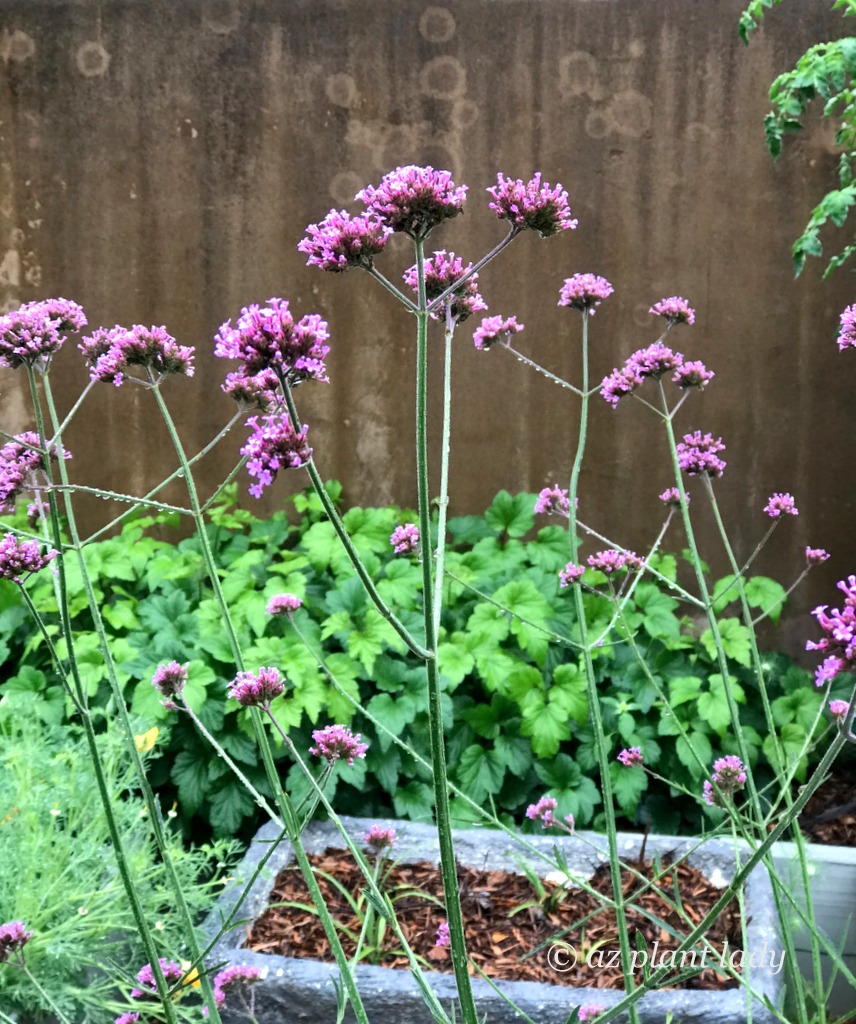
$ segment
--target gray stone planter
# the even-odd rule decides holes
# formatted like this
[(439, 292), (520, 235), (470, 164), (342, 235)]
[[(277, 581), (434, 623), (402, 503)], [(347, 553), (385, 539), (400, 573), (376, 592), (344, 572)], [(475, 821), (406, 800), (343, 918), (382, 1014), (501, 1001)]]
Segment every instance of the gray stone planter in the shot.
[[(333, 1024), (336, 1018), (335, 965), (304, 959), (258, 954), (240, 948), (248, 929), (246, 922), (219, 940), (212, 951), (211, 963), (249, 964), (267, 970), (266, 977), (255, 986), (258, 1024)], [(746, 997), (742, 988), (721, 992), (664, 990), (647, 993), (638, 1004), (643, 1024), (662, 1024), (670, 1012), (672, 1024), (739, 1024), (747, 1019)], [(431, 1024), (432, 1019), (409, 972), (361, 964), (356, 970), (357, 984), (373, 1024)], [(607, 1007), (620, 1001), (620, 991), (525, 982), (500, 982), (501, 990), (538, 1024), (565, 1024), (572, 1007), (594, 1001)], [(774, 926), (774, 911), (769, 879), (764, 869), (755, 870), (746, 887), (749, 949), (779, 964), (779, 945)], [(519, 851), (504, 833), (487, 830), (456, 831), (456, 850), (460, 864), (519, 872)], [(261, 829), (237, 871), (235, 887), (225, 893), (205, 926), (212, 939), (222, 920), (235, 910), (243, 887), (279, 833), (271, 823)], [(603, 835), (582, 833), (597, 849), (585, 844), (582, 838), (533, 836), (533, 844), (549, 856), (556, 842), (564, 852), (571, 869), (588, 875), (606, 858), (597, 851), (606, 849)], [(397, 828), (396, 860), (439, 860), (436, 832), (432, 827), (405, 822), (379, 822)], [(248, 922), (264, 910), (276, 874), (293, 859), (289, 843), (283, 842), (272, 856), (240, 907), (235, 920)], [(734, 852), (730, 842), (712, 841), (690, 856), (688, 861), (720, 885), (733, 874)], [(486, 981), (473, 979), (477, 1007), (489, 1024), (509, 1024), (520, 1019)], [(315, 823), (307, 829), (303, 840), (309, 853), (343, 845), (337, 831), (328, 823)], [(781, 993), (784, 971), (749, 969), (753, 989), (776, 1004)], [(428, 973), (429, 981), (448, 1013), (456, 998), (452, 975)], [(689, 851), (695, 842), (671, 837), (648, 837), (647, 854)], [(640, 836), (619, 833), (620, 850), (625, 860), (638, 855)], [(344, 824), (355, 839), (375, 821), (343, 817)], [(757, 1001), (753, 1006), (753, 1024), (771, 1024), (774, 1016)], [(242, 1017), (225, 1015), (224, 1020), (237, 1023)], [(355, 1020), (349, 1009), (346, 1022)]]
[[(841, 949), (845, 962), (850, 970), (856, 975), (856, 852), (855, 848), (813, 844), (809, 850), (812, 898), (816, 922), (835, 946)], [(778, 876), (788, 883), (792, 892), (798, 895), (802, 890), (794, 843), (782, 842), (774, 845), (772, 852)], [(850, 983), (839, 974), (836, 978), (828, 1003), (830, 1012), (840, 1014), (853, 1011), (856, 995)], [(803, 930), (794, 935), (797, 957), (803, 976), (809, 980), (812, 976), (810, 936)], [(826, 982), (832, 978), (833, 962), (828, 956), (822, 955), (821, 962)]]

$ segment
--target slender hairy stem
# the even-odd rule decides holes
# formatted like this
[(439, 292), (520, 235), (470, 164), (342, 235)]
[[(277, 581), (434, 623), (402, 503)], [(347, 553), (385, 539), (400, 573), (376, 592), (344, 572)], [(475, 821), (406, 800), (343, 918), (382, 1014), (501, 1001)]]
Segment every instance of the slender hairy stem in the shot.
[(393, 284), (381, 273), (373, 266), (368, 269), (368, 273), (374, 278), (412, 312), (416, 312), (417, 308), (416, 304)]
[[(451, 403), (451, 369), (452, 343), (455, 325), (448, 313), (445, 333), (443, 392), (443, 422), (440, 458), (441, 464), (440, 496), (438, 502), (438, 523), (436, 552), (434, 606), (434, 627), (433, 632), (435, 640), (439, 637), (440, 621), (442, 605), (444, 578), (446, 525), (449, 501), (448, 486), (450, 447)], [(424, 548), (430, 538), (423, 536), (423, 558), (425, 557)]]
[(436, 660), (436, 640), (433, 601), (433, 562), (430, 540), (430, 516), (427, 441), (427, 342), (428, 314), (425, 290), (424, 250), (422, 241), (416, 241), (416, 260), (418, 287), (416, 411), (416, 450), (419, 524), (422, 541), (423, 608), (427, 650), (433, 655), (426, 662), (429, 720), (435, 811), (440, 849), (441, 868), (450, 938), (451, 955), (464, 1024), (477, 1024), (478, 1020), (467, 965), (468, 960), (456, 868), (448, 790), (439, 675)]
[[(412, 653), (423, 659), (435, 657), (429, 648), (420, 645), (382, 599), (327, 492), (311, 456), (306, 466), (314, 489), (320, 500), (327, 516), (342, 544), (356, 573), (377, 610), (397, 632)], [(288, 380), (280, 376), (290, 418), (295, 430), (301, 430), (301, 424)]]
[(529, 366), (555, 383), (571, 391), (581, 397), (583, 397), (583, 392), (570, 383), (555, 375), (533, 360), (516, 350), (510, 343), (510, 340), (500, 343), (500, 347), (510, 352), (519, 361)]
[(96, 381), (90, 380), (85, 387), (67, 415), (60, 425), (56, 429), (53, 437), (49, 443), (49, 448), (54, 446), (56, 442), (61, 436), (81, 406)]
[[(486, 264), (494, 259), (520, 232), (520, 228), (512, 226), (507, 236), (459, 278), (429, 303), (424, 302), (420, 300), (419, 308), (432, 312), (450, 295), (463, 285), (471, 276), (481, 270)], [(420, 248), (423, 244), (421, 241), (416, 243)]]

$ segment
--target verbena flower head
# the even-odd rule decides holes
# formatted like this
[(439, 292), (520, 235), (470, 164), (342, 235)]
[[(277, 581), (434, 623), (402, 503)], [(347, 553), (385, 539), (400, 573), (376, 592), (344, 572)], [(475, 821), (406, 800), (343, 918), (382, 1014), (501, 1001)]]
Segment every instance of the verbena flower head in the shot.
[(845, 581), (839, 581), (838, 586), (846, 596), (843, 608), (828, 611), (828, 606), (822, 605), (812, 611), (824, 634), (818, 642), (808, 641), (806, 645), (807, 650), (823, 651), (828, 656), (822, 667), (823, 677), (817, 681), (818, 685), (830, 678), (834, 662), (828, 660), (833, 657), (838, 660), (837, 671), (852, 671), (856, 666), (856, 576), (851, 575)]
[(289, 615), (298, 610), (302, 607), (302, 600), (296, 595), (289, 593), (285, 593), (272, 596), (266, 607), (266, 613), (272, 616)]
[(500, 315), (483, 319), (473, 335), (474, 347), (479, 350), (487, 350), (498, 342), (507, 341), (512, 334), (520, 333), (525, 325), (517, 323), (516, 316), (503, 319)]
[(764, 512), (771, 518), (776, 519), (780, 518), (784, 514), (795, 516), (799, 514), (798, 510), (795, 505), (795, 499), (788, 493), (777, 493), (772, 494), (764, 508)]
[[(747, 780), (747, 774), (741, 759), (735, 755), (728, 755), (715, 761), (713, 767), (713, 781), (718, 787), (723, 797), (730, 798), (737, 792), (743, 789)], [(720, 797), (710, 781), (705, 781), (703, 789), (703, 798), (709, 806), (721, 806)]]
[(846, 717), (849, 709), (849, 702), (846, 700), (829, 700), (829, 709), (832, 716), (836, 718), (843, 719)]
[(368, 832), (361, 833), (361, 837), (364, 843), (373, 850), (378, 853), (391, 848), (395, 844), (397, 837), (395, 828), (384, 829), (379, 825), (373, 823)]
[(431, 166), (422, 167), (409, 165), (396, 168), (385, 176), (377, 187), (368, 186), (356, 194), (355, 198), (366, 204), (368, 213), (374, 215), (394, 232), (403, 232), (415, 240), (424, 239), (437, 224), (462, 212), (468, 188), (454, 185), (449, 171), (435, 170)]
[(420, 538), (419, 527), (412, 523), (397, 526), (390, 537), (390, 544), (393, 546), (395, 553), (401, 554), (414, 552), (418, 550)]
[(22, 921), (14, 920), (0, 926), (0, 963), (7, 961), (11, 954), (20, 952), (26, 944), (32, 937), (34, 933), (27, 931)]
[(715, 375), (714, 371), (709, 371), (702, 362), (697, 361), (685, 361), (676, 371), (671, 380), (681, 388), (694, 388), (703, 389)]
[(248, 375), (240, 373), (229, 373), (221, 387), (224, 392), (245, 408), (258, 410), (262, 412), (272, 412), (279, 403), (279, 382), (275, 372), (269, 369), (265, 369), (254, 375)]
[[(142, 987), (131, 989), (130, 994), (132, 999), (140, 999), (157, 996), (157, 988), (152, 967), (148, 963), (136, 974), (136, 979)], [(165, 958), (159, 958), (159, 962), (164, 979), (168, 984), (179, 981), (183, 978), (184, 972), (180, 964)]]
[(146, 368), (157, 380), (168, 374), (181, 374), (191, 378), (194, 373), (194, 347), (180, 346), (163, 326), (132, 325), (129, 329), (118, 325), (110, 329), (99, 328), (90, 336), (83, 338), (79, 348), (89, 366), (91, 380), (112, 383), (118, 387), (124, 382), (129, 367), (137, 366)]
[(586, 1022), (594, 1021), (598, 1016), (606, 1011), (606, 1007), (601, 1004), (588, 1003), (580, 1007), (578, 1013), (578, 1021), (581, 1024), (586, 1024)]
[[(439, 250), (424, 262), (426, 298), (429, 303), (440, 296), (445, 290), (471, 270), (473, 263), (464, 266), (461, 258), (451, 251)], [(488, 309), (487, 305), (477, 290), (478, 273), (470, 275), (462, 285), (454, 290), (431, 314), (431, 318), (445, 322), (448, 310), (452, 319), (461, 323), (473, 314)], [(414, 292), (418, 292), (418, 278), (416, 264), (404, 272), (403, 279)]]
[(88, 324), (80, 305), (62, 298), (57, 298), (27, 303), (15, 311), (0, 316), (0, 367), (15, 368), (26, 365), (45, 370), (52, 356), (63, 345), (66, 333), (79, 331)]
[(526, 811), (526, 817), (532, 820), (541, 820), (543, 828), (551, 827), (555, 821), (553, 812), (557, 809), (558, 803), (553, 797), (546, 795), (539, 799), (537, 803), (529, 805)]
[(495, 212), (498, 218), (508, 220), (518, 231), (528, 229), (536, 231), (541, 237), (549, 237), (562, 230), (575, 229), (579, 222), (572, 218), (566, 190), (558, 183), (554, 188), (547, 182), (542, 183), (540, 172), (527, 182), (505, 178), (500, 172), (497, 176), (497, 185), (485, 189), (494, 199), (488, 207)]
[(368, 748), (366, 744), (362, 743), (360, 734), (353, 735), (348, 727), (339, 724), (327, 726), (323, 729), (313, 731), (312, 737), (317, 746), (309, 748), (311, 754), (325, 758), (332, 765), (342, 758), (350, 767), (356, 758), (364, 759)]
[(649, 313), (663, 317), (673, 324), (684, 323), (691, 325), (695, 323), (695, 311), (689, 305), (686, 299), (676, 296), (661, 299), (649, 309)]
[(231, 989), (246, 987), (258, 981), (262, 976), (262, 972), (259, 968), (247, 965), (233, 965), (218, 973), (214, 978), (213, 984), (215, 989), (219, 989), (222, 993), (226, 993)]
[(641, 766), (645, 763), (641, 748), (637, 747), (623, 749), (617, 756), (617, 760), (626, 767)]
[(449, 948), (450, 944), (450, 936), (448, 923), (444, 920), (438, 927), (435, 939), (435, 947)]
[(317, 314), (307, 314), (296, 324), (289, 308), (289, 302), (280, 298), (270, 298), (265, 306), (254, 304), (243, 308), (235, 326), (230, 320), (222, 325), (215, 339), (215, 356), (240, 360), (239, 373), (244, 376), (254, 376), (265, 370), (271, 370), (281, 375), (292, 387), (309, 379), (327, 382), (325, 359), (329, 352), (327, 323)]
[[(681, 504), (681, 499), (680, 492), (677, 487), (670, 487), (658, 496), (660, 501), (669, 506), (676, 508), (680, 508)], [(690, 504), (690, 496), (688, 492), (685, 492), (686, 502)]]
[(572, 562), (568, 562), (559, 572), (560, 587), (564, 588), (580, 581), (585, 572), (585, 568)]
[(727, 463), (718, 457), (718, 453), (726, 450), (721, 438), (716, 439), (709, 433), (702, 435), (701, 430), (692, 433), (684, 435), (683, 439), (676, 447), (680, 468), (689, 475), (698, 475), (721, 476)]
[(556, 486), (544, 488), (540, 491), (534, 507), (534, 514), (539, 514), (569, 516), (569, 494), (568, 489)]
[(235, 679), (231, 682), (228, 696), (237, 700), (242, 707), (257, 707), (268, 708), (273, 700), (284, 693), (284, 683), (277, 669), (273, 667), (261, 667), (256, 674), (245, 672), (239, 672)]
[(271, 486), (279, 471), (286, 468), (300, 468), (309, 462), (313, 451), (306, 441), (308, 426), (304, 424), (299, 434), (294, 428), (286, 412), (266, 414), (262, 417), (250, 417), (245, 424), (253, 431), (240, 453), (248, 457), (247, 472), (258, 481), (249, 487), (249, 493), (259, 499), (265, 488)]
[(829, 553), (824, 549), (813, 549), (807, 546), (805, 551), (807, 566), (813, 566), (821, 564), (829, 559), (830, 557)]
[(648, 378), (658, 380), (668, 373), (674, 373), (672, 380), (682, 387), (703, 387), (713, 374), (705, 370), (702, 363), (693, 363), (685, 364), (691, 368), (684, 379), (681, 373), (684, 366), (683, 356), (658, 341), (651, 345), (636, 351), (627, 359), (622, 367), (613, 369), (612, 373), (605, 377), (601, 386), (601, 395), (614, 409), (623, 397), (632, 393)]
[[(0, 449), (0, 515), (13, 512), (18, 498), (23, 492), (36, 486), (37, 476), (42, 466), (42, 453), (38, 434), (30, 430), (17, 435)], [(55, 445), (50, 451), (50, 462), (56, 462), (58, 457)], [(64, 459), (71, 459), (71, 454), (64, 450)]]
[(174, 699), (181, 696), (188, 679), (187, 665), (182, 666), (176, 660), (165, 665), (159, 666), (155, 672), (151, 681), (156, 690), (165, 698), (159, 702), (169, 710), (175, 710), (177, 706)]
[(313, 265), (330, 272), (343, 272), (352, 267), (371, 269), (374, 257), (382, 251), (393, 232), (391, 228), (382, 223), (379, 217), (371, 213), (351, 217), (345, 210), (339, 211), (333, 209), (320, 223), (307, 225), (307, 236), (297, 245), (299, 251), (309, 256), (306, 265)]
[(140, 1019), (140, 1013), (136, 1012), (128, 1012), (121, 1015), (114, 1019), (114, 1024), (136, 1024)]
[(560, 290), (560, 297), (558, 305), (562, 307), (570, 307), (594, 315), (596, 307), (614, 291), (612, 285), (603, 277), (588, 273), (575, 275), (566, 280)]
[(823, 660), (822, 664), (815, 670), (815, 685), (819, 688), (832, 681), (845, 667), (845, 662), (840, 658), (834, 655), (830, 655)]
[[(609, 576), (632, 566), (633, 562), (630, 556), (634, 558), (633, 553), (616, 549), (608, 549), (596, 553), (588, 557), (587, 562), (589, 566)], [(630, 560), (631, 566), (627, 565)]]
[(839, 351), (856, 347), (856, 303), (847, 307), (840, 316), (840, 330), (838, 338), (838, 343)]
[(0, 578), (21, 584), (27, 576), (41, 569), (57, 556), (58, 552), (54, 550), (50, 550), (42, 554), (39, 542), (35, 540), (19, 540), (13, 533), (7, 533), (0, 542)]

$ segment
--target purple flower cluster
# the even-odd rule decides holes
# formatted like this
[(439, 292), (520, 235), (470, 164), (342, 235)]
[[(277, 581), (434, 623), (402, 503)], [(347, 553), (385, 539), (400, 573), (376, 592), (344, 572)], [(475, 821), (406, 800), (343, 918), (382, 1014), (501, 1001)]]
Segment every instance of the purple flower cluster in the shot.
[(658, 380), (668, 373), (672, 373), (671, 381), (682, 388), (695, 387), (701, 389), (713, 378), (714, 373), (706, 369), (701, 361), (685, 361), (682, 354), (671, 349), (659, 342), (636, 351), (627, 359), (622, 367), (614, 369), (602, 382), (601, 395), (614, 409), (623, 397), (632, 393), (648, 378)]
[(601, 1004), (588, 1003), (580, 1007), (578, 1011), (578, 1015), (577, 1019), (580, 1024), (586, 1024), (586, 1022), (594, 1021), (596, 1017), (606, 1011), (606, 1007)]
[[(13, 512), (16, 500), (23, 491), (36, 485), (36, 472), (42, 467), (42, 451), (38, 434), (30, 430), (17, 435), (0, 449), (0, 514)], [(52, 447), (50, 455), (52, 463), (57, 460), (56, 448)], [(63, 453), (65, 459), (70, 459), (71, 455), (67, 451)]]
[(839, 351), (856, 347), (856, 303), (847, 307), (840, 316), (840, 330), (838, 338), (838, 343)]
[(412, 553), (418, 550), (420, 538), (419, 527), (412, 523), (397, 526), (390, 537), (390, 543), (393, 547), (396, 554)]
[(727, 463), (718, 457), (718, 453), (726, 450), (721, 438), (716, 439), (709, 433), (702, 435), (699, 429), (693, 433), (684, 435), (683, 440), (677, 444), (676, 449), (680, 468), (689, 475), (698, 475), (721, 476)]
[(829, 709), (832, 716), (836, 718), (844, 719), (849, 711), (849, 702), (846, 700), (829, 700)]
[(373, 850), (378, 853), (391, 848), (395, 844), (397, 837), (395, 828), (384, 829), (379, 825), (373, 823), (368, 832), (361, 833), (361, 837), (364, 843)]
[[(309, 379), (327, 382), (325, 359), (329, 351), (327, 323), (317, 314), (307, 314), (296, 324), (290, 311), (288, 301), (280, 298), (270, 298), (265, 306), (254, 304), (243, 308), (235, 326), (230, 320), (222, 325), (215, 339), (215, 356), (240, 360), (239, 376), (254, 377), (266, 370), (274, 371), (293, 386)], [(270, 390), (270, 376), (261, 379), (259, 386), (261, 390)]]
[(845, 595), (844, 607), (827, 612), (828, 606), (822, 605), (812, 611), (825, 635), (818, 642), (808, 641), (805, 649), (825, 652), (827, 656), (816, 673), (816, 685), (821, 686), (840, 672), (851, 671), (856, 667), (856, 576), (850, 575), (847, 580), (838, 582), (838, 587)]
[(805, 551), (807, 564), (809, 567), (821, 564), (829, 559), (830, 557), (829, 553), (824, 549), (813, 549), (807, 546)]
[[(142, 987), (131, 989), (130, 994), (131, 999), (140, 999), (157, 996), (157, 988), (152, 967), (148, 963), (136, 974), (136, 979)], [(180, 981), (184, 975), (184, 971), (178, 963), (164, 958), (159, 958), (159, 963), (164, 979), (167, 983)]]
[(537, 803), (528, 806), (526, 812), (526, 817), (532, 820), (541, 820), (543, 828), (547, 828), (553, 825), (555, 821), (553, 812), (557, 809), (558, 805), (557, 801), (549, 795), (545, 795), (539, 799)]
[[(729, 798), (738, 791), (743, 789), (747, 780), (747, 774), (741, 759), (735, 755), (728, 755), (715, 761), (713, 765), (713, 782), (717, 785), (722, 796)], [(721, 806), (719, 795), (710, 781), (705, 781), (703, 788), (703, 798), (709, 806)]]
[[(225, 1005), (227, 993), (231, 990), (246, 987), (252, 985), (262, 977), (262, 971), (258, 968), (246, 965), (233, 965), (218, 973), (213, 980), (213, 995), (216, 1007), (221, 1008)], [(208, 1017), (206, 1006), (203, 1010), (203, 1016)]]
[(352, 734), (350, 729), (343, 725), (328, 725), (323, 729), (313, 731), (312, 737), (317, 745), (309, 750), (312, 755), (323, 757), (332, 765), (343, 758), (350, 767), (356, 758), (365, 758), (368, 746), (360, 742), (361, 734)]
[(302, 601), (298, 596), (290, 593), (285, 593), (274, 595), (269, 601), (266, 607), (266, 613), (272, 616), (289, 615), (298, 610), (302, 607)]
[(606, 549), (588, 557), (587, 562), (590, 567), (610, 576), (622, 570), (637, 569), (641, 568), (643, 563), (634, 552), (615, 549)]
[(265, 488), (271, 486), (281, 468), (300, 468), (309, 462), (313, 451), (306, 441), (308, 426), (304, 424), (299, 434), (293, 427), (286, 412), (263, 415), (261, 424), (258, 417), (250, 417), (246, 424), (253, 432), (244, 446), (240, 449), (240, 453), (248, 457), (247, 468), (249, 475), (258, 481), (249, 487), (249, 493), (259, 499)]
[[(680, 508), (681, 504), (681, 500), (680, 493), (677, 487), (670, 487), (658, 496), (660, 501), (669, 506), (675, 508)], [(687, 505), (690, 503), (690, 496), (688, 492), (685, 492)]]
[(297, 245), (298, 251), (308, 255), (307, 265), (313, 265), (330, 272), (343, 272), (352, 267), (371, 269), (374, 257), (382, 251), (393, 232), (391, 227), (386, 226), (375, 213), (368, 213), (352, 217), (345, 210), (339, 211), (333, 209), (320, 223), (307, 225), (307, 236)]
[(0, 542), (0, 578), (22, 584), (25, 577), (41, 569), (57, 556), (58, 552), (54, 549), (42, 554), (38, 540), (19, 540), (13, 533), (8, 533)]
[(561, 588), (566, 588), (574, 583), (579, 582), (585, 572), (585, 568), (572, 562), (568, 562), (558, 573)]
[(15, 920), (0, 925), (0, 963), (6, 962), (11, 954), (20, 952), (33, 935), (33, 931), (28, 933), (22, 921)]
[(176, 660), (165, 665), (159, 666), (151, 680), (152, 685), (161, 695), (164, 699), (160, 701), (161, 705), (170, 710), (175, 710), (177, 706), (173, 698), (181, 697), (188, 678), (187, 666), (182, 666)]
[(612, 294), (614, 290), (612, 286), (605, 278), (588, 273), (575, 275), (565, 281), (560, 290), (560, 297), (558, 305), (562, 307), (570, 307), (594, 315), (597, 305)]
[[(472, 263), (464, 267), (462, 259), (450, 251), (438, 250), (424, 262), (425, 283), (426, 297), (429, 304), (436, 299), (448, 288), (471, 270)], [(431, 314), (433, 319), (445, 321), (448, 313), (455, 322), (462, 322), (472, 314), (488, 309), (487, 305), (477, 290), (478, 273), (472, 274), (441, 303)], [(416, 264), (403, 273), (404, 282), (416, 292), (418, 291), (418, 278)]]
[(686, 299), (677, 296), (673, 296), (659, 300), (649, 309), (649, 313), (663, 317), (668, 320), (671, 324), (684, 323), (691, 325), (695, 323), (695, 311), (689, 305)]
[(503, 319), (500, 315), (483, 319), (473, 335), (474, 347), (479, 350), (487, 350), (498, 342), (508, 340), (512, 334), (520, 333), (526, 325), (518, 324), (515, 316)]
[(228, 697), (236, 699), (242, 707), (257, 707), (268, 708), (273, 700), (281, 695), (284, 691), (284, 683), (277, 669), (272, 667), (261, 667), (256, 675), (249, 672), (239, 672), (235, 679), (231, 682)]
[(644, 763), (644, 758), (640, 747), (633, 747), (623, 749), (617, 756), (617, 760), (626, 767), (642, 766)]
[(240, 405), (249, 409), (256, 409), (262, 412), (269, 412), (275, 409), (279, 403), (279, 397), (278, 392), (279, 382), (275, 372), (269, 369), (265, 369), (254, 375), (248, 375), (240, 373), (229, 373), (221, 387), (224, 393), (230, 396)]
[(777, 493), (772, 494), (763, 510), (770, 518), (777, 519), (784, 514), (795, 516), (799, 514), (798, 510), (795, 505), (795, 499), (788, 493)]
[(448, 948), (450, 945), (450, 936), (448, 923), (444, 920), (438, 927), (435, 939), (435, 947)]
[(368, 212), (393, 231), (405, 233), (415, 240), (424, 239), (437, 224), (461, 213), (466, 199), (467, 186), (456, 187), (449, 171), (438, 171), (429, 166), (423, 167), (409, 165), (400, 167), (385, 175), (378, 186), (368, 186), (356, 194), (355, 199), (366, 204)]
[(137, 1024), (140, 1020), (140, 1012), (127, 1012), (114, 1019), (114, 1024)]
[(170, 374), (181, 374), (191, 378), (194, 373), (193, 361), (194, 347), (179, 346), (164, 326), (153, 326), (133, 325), (130, 329), (117, 325), (111, 329), (99, 328), (90, 336), (84, 337), (79, 347), (90, 369), (90, 378), (94, 381), (110, 382), (118, 387), (123, 383), (128, 367), (135, 366), (145, 367), (157, 378)]
[(549, 237), (562, 230), (575, 229), (579, 222), (572, 218), (566, 190), (559, 184), (552, 188), (549, 183), (541, 182), (541, 174), (537, 173), (527, 182), (506, 178), (499, 172), (496, 185), (485, 190), (495, 199), (489, 205), (500, 220), (507, 219), (518, 231), (527, 229), (534, 230), (542, 237)]
[(22, 365), (45, 368), (51, 357), (62, 345), (67, 333), (80, 330), (88, 324), (80, 305), (62, 298), (57, 298), (28, 303), (13, 312), (0, 316), (0, 367), (16, 368)]
[(539, 493), (533, 510), (536, 515), (543, 514), (550, 515), (554, 514), (563, 516), (567, 518), (569, 514), (569, 490), (556, 486), (542, 489)]

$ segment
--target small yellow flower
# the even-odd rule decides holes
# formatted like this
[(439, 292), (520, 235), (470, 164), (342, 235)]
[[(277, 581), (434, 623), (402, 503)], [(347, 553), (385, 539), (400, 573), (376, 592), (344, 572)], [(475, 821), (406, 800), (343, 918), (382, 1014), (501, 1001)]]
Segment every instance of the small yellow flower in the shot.
[(197, 968), (193, 967), (190, 971), (191, 964), (190, 961), (182, 961), (181, 966), (183, 971), (187, 972), (182, 980), (182, 985), (185, 986), (189, 985), (194, 988), (201, 988), (201, 983)]
[(159, 735), (159, 731), (158, 727), (153, 727), (145, 732), (134, 737), (136, 748), (139, 753), (146, 753), (153, 748)]

